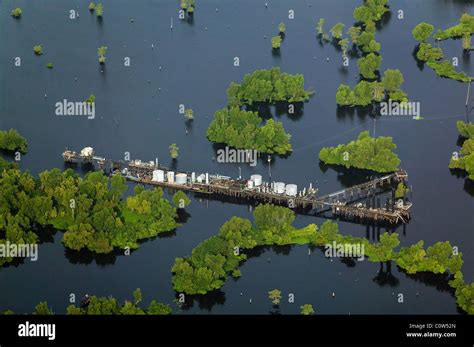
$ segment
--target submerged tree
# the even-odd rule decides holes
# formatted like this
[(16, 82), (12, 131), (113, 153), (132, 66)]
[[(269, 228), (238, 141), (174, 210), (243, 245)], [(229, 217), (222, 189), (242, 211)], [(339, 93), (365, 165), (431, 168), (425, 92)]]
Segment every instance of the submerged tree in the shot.
[(282, 39), (280, 35), (278, 35), (273, 37), (272, 36), (271, 42), (273, 50), (274, 49), (279, 49), (281, 45)]
[(104, 4), (100, 3), (95, 7), (97, 17), (100, 18), (104, 17), (103, 16), (103, 5)]
[(105, 64), (106, 60), (106, 55), (105, 57), (108, 47), (106, 46), (102, 46), (98, 48), (98, 55), (99, 63), (101, 64)]
[(191, 203), (191, 201), (188, 197), (183, 191), (179, 190), (173, 195), (172, 200), (173, 204), (176, 208), (183, 209)]
[(270, 299), (274, 305), (278, 305), (280, 304), (282, 295), (281, 296), (281, 291), (277, 289), (275, 289), (268, 292), (268, 294), (269, 299)]
[(93, 12), (95, 10), (95, 6), (96, 7), (94, 2), (90, 2), (88, 7), (89, 11)]
[(343, 31), (345, 26), (343, 23), (339, 22), (333, 26), (330, 30), (331, 33), (334, 39), (340, 39), (342, 36)]
[(305, 304), (301, 306), (300, 307), (302, 316), (303, 315), (313, 315), (315, 312), (312, 305), (310, 304)]
[(179, 152), (179, 147), (174, 143), (169, 146), (170, 155), (172, 159), (177, 159)]
[(278, 26), (280, 34), (281, 33), (285, 33), (286, 29), (286, 27), (285, 23), (282, 22), (278, 24), (280, 25)]
[(22, 9), (20, 8), (16, 8), (11, 11), (11, 16), (17, 19), (20, 18), (21, 18), (22, 14)]
[(316, 29), (319, 36), (322, 36), (324, 33), (324, 26), (325, 20), (324, 18), (320, 18), (316, 26)]
[(36, 55), (42, 55), (43, 53), (43, 46), (41, 45), (37, 45), (33, 47), (33, 50)]
[(185, 112), (185, 118), (188, 120), (193, 120), (194, 118), (194, 113), (192, 109), (186, 109)]

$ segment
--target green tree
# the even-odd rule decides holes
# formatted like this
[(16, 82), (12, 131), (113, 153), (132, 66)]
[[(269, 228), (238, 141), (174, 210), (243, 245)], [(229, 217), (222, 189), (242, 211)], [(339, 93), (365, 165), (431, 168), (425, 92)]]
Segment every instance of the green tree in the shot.
[(412, 30), (412, 34), (414, 38), (414, 39), (421, 43), (425, 43), (427, 39), (431, 36), (434, 31), (434, 26), (430, 24), (424, 22), (419, 24)]
[(172, 159), (177, 159), (178, 157), (179, 151), (179, 147), (174, 143), (169, 146), (170, 155)]
[(322, 36), (324, 33), (324, 28), (325, 20), (324, 18), (320, 18), (316, 26), (316, 30), (319, 36)]
[(272, 37), (271, 42), (273, 50), (274, 49), (278, 49), (282, 46), (281, 45), (282, 40), (280, 35), (279, 35)]
[(37, 45), (33, 47), (33, 50), (36, 55), (42, 55), (43, 53), (43, 46), (41, 45)]
[(373, 79), (377, 77), (374, 71), (378, 71), (380, 67), (380, 65), (382, 61), (382, 57), (373, 53), (371, 53), (366, 56), (359, 59), (358, 62), (359, 72), (364, 78), (369, 79)]
[(357, 45), (358, 43), (358, 39), (361, 33), (361, 28), (358, 26), (352, 26), (348, 28), (347, 34), (350, 36), (352, 43)]
[(20, 8), (16, 8), (11, 11), (11, 16), (17, 19), (20, 18), (21, 18), (22, 14), (22, 9)]
[(394, 70), (393, 69), (389, 69), (384, 72), (382, 79), (382, 83), (385, 89), (389, 91), (390, 92), (394, 92), (400, 90), (401, 85), (403, 84), (404, 80), (403, 74), (398, 69)]
[(278, 27), (280, 33), (285, 33), (286, 29), (286, 27), (285, 23), (281, 22)]
[(172, 310), (170, 306), (162, 303), (159, 303), (154, 300), (152, 300), (146, 312), (149, 315), (168, 315), (172, 313)]
[[(105, 64), (106, 60), (106, 54), (108, 47), (104, 46), (102, 46), (98, 48), (98, 55), (99, 63), (101, 64)], [(99, 5), (101, 5), (100, 3), (98, 6), (97, 4), (97, 10), (95, 11), (98, 11)]]
[(177, 208), (183, 209), (191, 203), (191, 201), (186, 194), (182, 191), (178, 191), (173, 195), (172, 199), (173, 205)]
[(96, 16), (99, 18), (102, 18), (103, 16), (103, 5), (102, 3), (98, 3), (95, 8), (96, 12)]
[(142, 300), (142, 293), (140, 289), (141, 288), (136, 288), (133, 293), (134, 299), (135, 306), (136, 305), (138, 305)]
[(96, 7), (94, 2), (90, 2), (88, 7), (89, 11), (93, 12), (95, 10), (95, 6)]
[(186, 109), (185, 112), (185, 118), (188, 120), (193, 120), (194, 118), (194, 113), (192, 109)]
[(274, 305), (279, 305), (281, 301), (281, 291), (277, 289), (276, 289), (269, 291), (268, 294), (269, 299), (271, 300)]
[(313, 315), (315, 312), (312, 305), (310, 304), (305, 304), (301, 306), (300, 307), (302, 316), (303, 315)]
[(54, 314), (47, 304), (47, 302), (41, 302), (35, 307), (35, 312), (34, 310), (33, 314), (38, 315), (52, 315)]
[(337, 40), (341, 38), (345, 26), (343, 23), (339, 22), (333, 26), (330, 30), (331, 33), (334, 39), (338, 39)]

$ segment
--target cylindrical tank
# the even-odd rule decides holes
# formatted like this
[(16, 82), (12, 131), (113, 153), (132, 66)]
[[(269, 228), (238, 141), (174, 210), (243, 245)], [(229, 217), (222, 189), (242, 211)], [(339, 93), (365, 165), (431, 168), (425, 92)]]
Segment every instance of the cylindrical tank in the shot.
[(174, 183), (174, 172), (172, 171), (168, 171), (167, 173), (167, 177), (168, 183)]
[(252, 174), (250, 178), (253, 182), (255, 184), (253, 185), (257, 187), (261, 185), (262, 183), (262, 176), (257, 174), (253, 175)]
[(164, 171), (162, 170), (154, 170), (153, 172), (153, 176), (152, 181), (160, 182), (164, 182)]
[(195, 183), (196, 179), (196, 177), (195, 172), (192, 172), (191, 177), (191, 183)]
[(199, 175), (197, 178), (197, 182), (199, 183), (203, 183), (205, 179), (205, 175), (203, 174)]
[(252, 180), (248, 180), (247, 183), (247, 187), (251, 189), (252, 188), (254, 187), (254, 182)]
[(183, 173), (180, 173), (176, 174), (176, 183), (181, 185), (185, 185), (187, 182), (187, 175)]
[(206, 172), (205, 179), (206, 184), (209, 184), (209, 174), (207, 173)]
[(296, 196), (297, 194), (297, 185), (293, 184), (287, 184), (285, 190), (286, 195), (292, 196)]
[(281, 194), (283, 194), (285, 191), (285, 184), (282, 182), (275, 182), (274, 185), (274, 190), (273, 188), (274, 193)]

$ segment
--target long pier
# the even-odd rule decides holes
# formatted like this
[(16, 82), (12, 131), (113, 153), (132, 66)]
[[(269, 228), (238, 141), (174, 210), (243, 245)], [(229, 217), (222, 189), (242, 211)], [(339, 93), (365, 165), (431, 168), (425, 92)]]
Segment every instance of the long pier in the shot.
[(404, 197), (397, 200), (395, 196), (395, 189), (399, 183), (405, 183), (408, 177), (406, 171), (402, 170), (320, 197), (317, 196), (318, 189), (311, 185), (298, 191), (295, 185), (285, 185), (280, 182), (264, 182), (259, 174), (254, 181), (240, 178), (236, 179), (222, 175), (205, 173), (197, 174), (193, 172), (176, 172), (160, 165), (155, 161), (143, 162), (139, 160), (124, 161), (107, 159), (96, 155), (91, 147), (86, 147), (79, 153), (66, 149), (63, 153), (63, 160), (68, 163), (76, 163), (91, 164), (111, 174), (119, 173), (130, 181), (173, 189), (189, 191), (194, 193), (233, 198), (255, 203), (271, 203), (284, 206), (316, 215), (325, 216), (329, 213), (332, 217), (355, 221), (378, 221), (392, 224), (407, 223), (410, 218), (410, 211), (412, 204)]

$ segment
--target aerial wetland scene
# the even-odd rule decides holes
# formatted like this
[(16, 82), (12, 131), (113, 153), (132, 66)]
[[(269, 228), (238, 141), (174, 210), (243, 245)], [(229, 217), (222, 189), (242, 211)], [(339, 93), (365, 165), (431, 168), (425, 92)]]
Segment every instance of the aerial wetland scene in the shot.
[(474, 91), (471, 84), (474, 74), (474, 1), (458, 0), (138, 0), (60, 1), (4, 0), (0, 2), (0, 242), (0, 313), (5, 314), (131, 315), (246, 314), (312, 315), (405, 314), (474, 315)]

